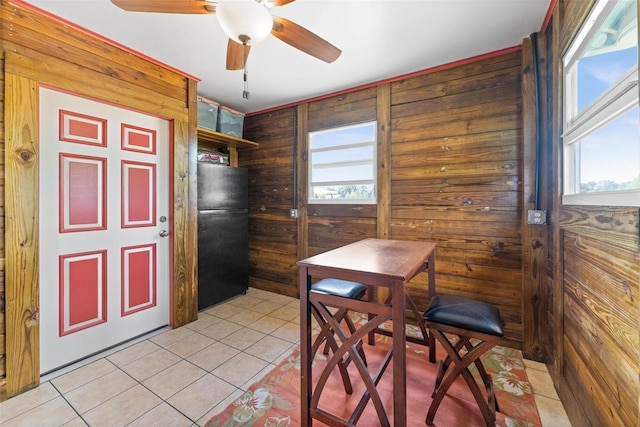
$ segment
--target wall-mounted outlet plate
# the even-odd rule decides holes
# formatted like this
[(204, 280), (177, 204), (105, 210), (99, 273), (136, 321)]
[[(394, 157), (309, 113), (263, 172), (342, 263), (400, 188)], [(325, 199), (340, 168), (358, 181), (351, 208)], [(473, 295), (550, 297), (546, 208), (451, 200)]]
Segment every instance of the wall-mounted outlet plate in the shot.
[(289, 214), (291, 218), (298, 218), (299, 214), (297, 209), (290, 209)]
[(543, 210), (529, 210), (528, 213), (528, 224), (541, 225), (546, 224), (546, 220), (547, 212)]

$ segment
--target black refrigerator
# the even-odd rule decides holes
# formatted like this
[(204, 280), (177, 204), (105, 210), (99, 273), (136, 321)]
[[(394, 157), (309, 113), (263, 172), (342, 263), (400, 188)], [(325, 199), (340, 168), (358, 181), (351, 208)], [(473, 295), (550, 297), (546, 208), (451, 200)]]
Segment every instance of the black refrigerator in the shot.
[(198, 162), (198, 309), (200, 310), (225, 300), (236, 295), (246, 293), (248, 286), (248, 179), (246, 169), (213, 164), (204, 162)]

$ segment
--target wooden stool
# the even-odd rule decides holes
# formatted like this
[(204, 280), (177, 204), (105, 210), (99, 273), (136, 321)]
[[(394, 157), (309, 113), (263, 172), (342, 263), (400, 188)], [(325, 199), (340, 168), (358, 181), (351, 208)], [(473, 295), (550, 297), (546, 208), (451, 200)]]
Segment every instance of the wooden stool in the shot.
[[(442, 345), (448, 354), (444, 361), (440, 361), (431, 403), (426, 419), (426, 424), (431, 426), (439, 405), (456, 378), (461, 374), (469, 387), (478, 405), (487, 426), (495, 426), (495, 413), (498, 409), (492, 382), (479, 357), (498, 344), (503, 336), (499, 310), (493, 305), (467, 298), (445, 295), (437, 295), (432, 298), (423, 318), (428, 329)], [(476, 365), (485, 386), (485, 394), (481, 390), (468, 367), (473, 363)], [(454, 335), (451, 340), (445, 334)]]
[[(313, 315), (320, 325), (321, 330), (312, 346), (312, 354), (315, 355), (322, 343), (326, 343), (322, 354), (327, 355), (330, 348), (334, 353), (338, 348), (338, 344), (335, 338), (335, 332), (328, 321), (327, 316), (331, 315), (338, 325), (343, 322), (351, 335), (356, 331), (355, 326), (348, 313), (348, 308), (337, 308), (332, 316), (325, 305), (318, 306), (312, 303), (311, 309)], [(360, 283), (330, 278), (326, 278), (317, 282), (311, 286), (311, 291), (317, 293), (351, 299), (362, 299), (368, 287)], [(346, 394), (352, 394), (353, 390), (347, 368), (352, 358), (347, 354), (338, 364)], [(362, 345), (362, 340), (357, 343), (357, 350), (366, 365), (366, 359)]]

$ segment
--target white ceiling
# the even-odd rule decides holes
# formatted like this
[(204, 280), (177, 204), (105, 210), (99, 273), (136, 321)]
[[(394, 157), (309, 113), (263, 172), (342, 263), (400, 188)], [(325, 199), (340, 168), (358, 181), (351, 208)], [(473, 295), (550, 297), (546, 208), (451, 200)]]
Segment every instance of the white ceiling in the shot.
[(524, 37), (540, 30), (551, 0), (300, 0), (272, 9), (272, 14), (286, 18), (312, 31), (342, 50), (342, 54), (333, 64), (327, 64), (295, 49), (272, 36), (252, 48), (248, 61), (250, 100), (242, 99), (243, 83), (242, 71), (226, 71), (225, 66), (227, 38), (220, 28), (215, 15), (187, 15), (126, 12), (116, 7), (108, 0), (28, 0), (27, 2), (200, 79), (198, 94), (245, 113), (259, 111), (395, 77), (482, 54), (519, 45)]

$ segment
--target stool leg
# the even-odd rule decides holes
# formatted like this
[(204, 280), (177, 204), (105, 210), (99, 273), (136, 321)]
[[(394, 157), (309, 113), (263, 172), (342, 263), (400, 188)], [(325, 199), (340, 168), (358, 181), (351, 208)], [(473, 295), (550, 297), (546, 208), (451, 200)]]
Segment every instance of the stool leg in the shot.
[[(351, 334), (355, 333), (356, 329), (347, 309), (340, 309), (332, 316), (339, 322), (344, 322), (348, 329)], [(366, 356), (362, 345), (362, 341), (360, 341), (357, 346), (358, 352), (363, 360), (366, 367), (367, 363)], [(323, 353), (324, 355), (328, 355), (329, 349), (330, 349), (329, 342), (327, 341), (324, 348)], [(350, 362), (350, 358), (348, 356), (344, 362), (347, 366)]]
[[(355, 333), (351, 334), (344, 329), (321, 301), (316, 301), (323, 296), (315, 295), (310, 298), (311, 305), (317, 310), (319, 314), (330, 326), (330, 330), (334, 331), (341, 344), (327, 362), (326, 366), (318, 378), (311, 396), (309, 406), (312, 413), (321, 414), (335, 420), (338, 420), (318, 407), (318, 403), (332, 370), (341, 362), (347, 353), (355, 365), (366, 388), (365, 394), (361, 399), (361, 403), (371, 400), (378, 416), (381, 426), (391, 426), (381, 398), (376, 388), (381, 372), (377, 372), (374, 379), (369, 372), (358, 352), (357, 346), (363, 339), (368, 334), (383, 323), (391, 318), (390, 314), (378, 314), (376, 321), (368, 323), (357, 329)], [(357, 408), (347, 423), (340, 423), (337, 425), (354, 425), (364, 409)], [(337, 342), (330, 334), (327, 339)], [(386, 358), (391, 358), (389, 351)]]
[[(351, 334), (355, 333), (356, 329), (352, 319), (351, 318), (348, 313), (348, 310), (344, 309), (344, 313), (341, 315), (341, 319), (346, 323), (347, 327)], [(367, 362), (362, 343), (362, 341), (359, 341), (357, 346), (358, 352), (363, 360), (365, 366), (367, 366)]]
[[(493, 412), (499, 412), (499, 409), (497, 401), (495, 397), (491, 376), (487, 373), (481, 360), (478, 357), (474, 362), (487, 391), (487, 395), (489, 396), (489, 405), (492, 409)], [(467, 344), (467, 350), (470, 351), (473, 347), (469, 341)]]
[[(495, 415), (494, 408), (489, 406), (490, 402), (493, 398), (492, 387), (488, 391), (489, 395), (486, 401), (478, 385), (468, 368), (471, 363), (479, 362), (479, 357), (488, 351), (499, 342), (499, 337), (494, 341), (482, 341), (473, 347), (469, 342), (469, 337), (458, 336), (458, 341), (454, 344), (445, 336), (443, 332), (435, 328), (430, 327), (430, 332), (433, 333), (437, 340), (441, 342), (454, 366), (450, 366), (440, 384), (436, 386), (435, 395), (429, 408), (425, 422), (431, 426), (438, 408), (448, 390), (458, 376), (462, 375), (477, 403), (487, 426), (491, 426), (495, 425)], [(459, 352), (463, 347), (467, 350), (466, 354), (461, 357)]]
[[(344, 311), (347, 311), (343, 309), (341, 313), (339, 309), (334, 315), (335, 318), (337, 319), (341, 319), (344, 315)], [(324, 355), (328, 355), (330, 347), (329, 342), (327, 339), (325, 345), (323, 352)], [(329, 333), (333, 333), (329, 327), (328, 331)]]
[[(312, 355), (315, 355), (323, 341), (325, 341), (325, 348), (324, 355), (328, 354), (329, 347), (334, 353), (338, 350), (338, 345), (333, 336), (334, 333), (330, 326), (316, 308), (312, 304), (311, 308), (312, 313), (322, 328), (318, 336), (312, 346)], [(343, 361), (338, 362), (338, 368), (342, 379), (346, 394), (353, 394), (353, 389), (347, 369), (347, 365), (350, 360), (349, 358), (347, 362)]]
[(417, 321), (417, 324), (422, 334), (424, 341), (428, 343), (428, 333), (426, 328), (424, 322), (421, 321), (422, 317), (418, 311), (417, 307), (413, 300), (407, 292), (405, 292), (405, 297), (411, 310)]
[[(314, 355), (324, 340), (325, 344), (322, 354), (327, 355), (330, 349), (334, 354), (339, 347), (334, 337), (334, 332), (330, 326), (315, 307), (312, 306), (312, 312), (317, 321), (322, 327), (321, 331), (318, 336), (317, 341), (312, 347)], [(353, 389), (347, 369), (352, 360), (348, 352), (338, 364), (338, 368), (342, 378), (346, 394), (352, 394)], [(342, 308), (336, 311), (333, 316), (337, 323), (344, 322), (350, 334), (355, 333), (356, 329), (354, 324), (348, 313), (348, 309)], [(356, 346), (357, 350), (366, 367), (367, 362), (361, 339)]]
[[(460, 358), (454, 348), (454, 346), (444, 334), (438, 330), (430, 328), (430, 331), (442, 345), (449, 354), (445, 360), (440, 363), (438, 371), (438, 376), (435, 389), (432, 395), (433, 399), (429, 408), (425, 422), (427, 425), (432, 426), (435, 415), (440, 404), (446, 393), (446, 392), (457, 376), (458, 374), (452, 375), (452, 369), (446, 374), (445, 362), (451, 360), (455, 361)], [(443, 378), (444, 375), (444, 382), (441, 382)]]
[[(435, 397), (437, 390), (441, 383), (443, 377), (452, 361), (451, 356), (447, 355), (445, 359), (440, 362), (436, 379), (435, 386), (434, 390), (432, 394), (432, 398)], [(465, 337), (458, 337), (458, 339), (454, 345), (447, 339), (449, 343), (453, 346), (456, 354), (459, 354), (461, 349), (465, 346), (469, 344), (469, 339)]]

